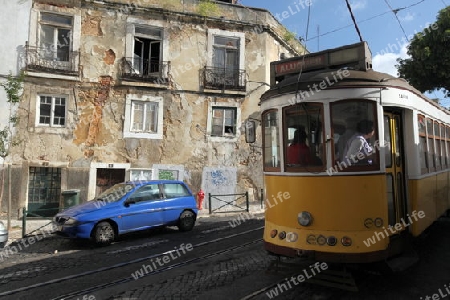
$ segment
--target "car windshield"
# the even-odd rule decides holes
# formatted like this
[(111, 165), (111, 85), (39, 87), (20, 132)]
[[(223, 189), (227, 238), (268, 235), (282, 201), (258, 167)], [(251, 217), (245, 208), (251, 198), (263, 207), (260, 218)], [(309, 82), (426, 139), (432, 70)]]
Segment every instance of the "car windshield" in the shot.
[(130, 191), (136, 187), (135, 185), (127, 183), (121, 183), (113, 186), (106, 190), (97, 197), (96, 196), (95, 200), (100, 201), (115, 202), (119, 200), (124, 196)]

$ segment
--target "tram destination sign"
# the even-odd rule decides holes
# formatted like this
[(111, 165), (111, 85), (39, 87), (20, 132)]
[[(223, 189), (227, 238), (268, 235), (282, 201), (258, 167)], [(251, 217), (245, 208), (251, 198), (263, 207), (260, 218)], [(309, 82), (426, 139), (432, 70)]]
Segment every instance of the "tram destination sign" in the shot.
[(306, 73), (312, 71), (329, 69), (346, 68), (344, 67), (360, 70), (367, 70), (372, 68), (372, 59), (370, 50), (366, 42), (362, 42), (344, 46), (338, 48), (326, 50), (314, 53), (307, 54), (303, 56), (299, 56), (277, 61), (271, 63), (271, 86), (284, 79), (288, 74), (297, 74), (300, 72)]
[(295, 59), (297, 60), (283, 62), (275, 65), (275, 72), (277, 76), (284, 75), (291, 73), (297, 73), (302, 70), (306, 70), (314, 68), (314, 69), (324, 67), (326, 64), (325, 56), (323, 53), (322, 55), (312, 56), (307, 57), (305, 56), (300, 59)]

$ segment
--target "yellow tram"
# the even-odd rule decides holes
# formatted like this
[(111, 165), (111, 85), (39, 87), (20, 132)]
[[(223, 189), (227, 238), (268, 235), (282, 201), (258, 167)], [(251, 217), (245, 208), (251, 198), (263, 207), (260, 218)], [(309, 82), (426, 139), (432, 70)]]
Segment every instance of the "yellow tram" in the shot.
[[(356, 263), (381, 261), (403, 252), (409, 238), (420, 234), (450, 208), (450, 118), (449, 111), (428, 99), (402, 79), (372, 70), (370, 50), (365, 42), (278, 61), (271, 63), (271, 88), (261, 97), (263, 157), (266, 203), (264, 241), (266, 250), (274, 254), (293, 257), (306, 255), (316, 260), (327, 262)], [(359, 151), (349, 152), (356, 145)]]

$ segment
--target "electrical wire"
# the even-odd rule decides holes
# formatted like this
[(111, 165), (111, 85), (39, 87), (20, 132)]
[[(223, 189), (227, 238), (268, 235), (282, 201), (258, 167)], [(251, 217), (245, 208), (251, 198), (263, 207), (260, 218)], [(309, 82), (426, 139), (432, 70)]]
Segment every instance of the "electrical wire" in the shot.
[[(302, 62), (297, 80), (296, 92), (295, 95), (297, 96), (299, 91), (299, 87), (300, 79), (302, 74), (304, 63), (306, 53), (303, 53), (302, 60)], [(309, 28), (311, 11), (311, 5), (309, 5), (308, 8), (308, 12), (306, 29), (305, 38), (305, 44), (304, 46), (306, 51), (306, 42), (308, 39)]]
[(350, 0), (345, 0), (350, 14), (354, 25), (360, 39), (360, 42), (364, 42), (363, 41), (360, 31), (358, 27), (358, 25), (353, 14), (349, 1)]
[[(353, 26), (353, 24), (350, 24), (345, 26), (329, 31), (324, 33), (313, 37), (307, 40), (308, 41), (327, 35), (347, 28)], [(366, 19), (360, 20), (358, 23), (360, 24), (382, 16), (392, 12), (392, 10), (387, 10), (389, 11), (386, 11), (377, 15), (370, 17)], [(428, 0), (421, 0), (417, 2), (405, 7), (399, 8), (398, 7), (397, 12), (401, 11), (402, 10), (408, 9), (421, 3)], [(443, 1), (445, 0), (440, 0)]]
[[(409, 43), (409, 40), (407, 35), (402, 25), (400, 20), (399, 19), (397, 13), (402, 9), (393, 9), (389, 3), (388, 0), (384, 0), (387, 5), (391, 10), (395, 17), (402, 31), (405, 36), (406, 39)], [(421, 1), (423, 2), (425, 0)]]

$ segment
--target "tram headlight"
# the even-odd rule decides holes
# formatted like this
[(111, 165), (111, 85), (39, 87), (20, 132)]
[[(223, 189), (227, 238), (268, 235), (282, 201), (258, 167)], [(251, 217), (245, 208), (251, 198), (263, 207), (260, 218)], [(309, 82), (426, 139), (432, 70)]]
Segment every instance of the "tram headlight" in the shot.
[(292, 232), (288, 232), (286, 236), (286, 241), (289, 242), (296, 242), (298, 238), (298, 235), (297, 234)]
[(286, 238), (286, 233), (287, 232), (284, 231), (280, 232), (278, 236), (280, 240), (282, 240)]
[(312, 217), (310, 213), (305, 211), (302, 211), (302, 212), (298, 214), (298, 223), (303, 226), (307, 226), (311, 225), (312, 221)]

